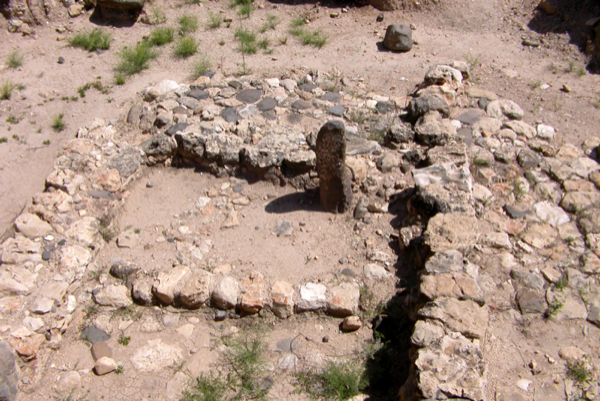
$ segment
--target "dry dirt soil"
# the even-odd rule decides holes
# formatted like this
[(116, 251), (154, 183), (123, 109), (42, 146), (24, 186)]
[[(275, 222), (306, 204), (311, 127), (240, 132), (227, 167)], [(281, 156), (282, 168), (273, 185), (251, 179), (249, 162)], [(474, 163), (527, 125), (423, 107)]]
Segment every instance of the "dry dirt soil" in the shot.
[[(379, 11), (370, 6), (301, 4), (293, 5), (257, 0), (255, 10), (249, 19), (241, 21), (227, 1), (209, 1), (198, 4), (186, 4), (180, 1), (156, 1), (148, 7), (149, 13), (156, 9), (167, 17), (166, 25), (176, 27), (178, 16), (190, 13), (198, 16), (200, 27), (193, 35), (200, 40), (200, 51), (210, 60), (213, 70), (222, 70), (226, 75), (240, 71), (242, 60), (233, 32), (240, 24), (249, 29), (262, 27), (269, 14), (276, 15), (280, 21), (276, 28), (265, 33), (273, 53), (247, 56), (245, 61), (254, 74), (277, 77), (299, 66), (327, 72), (339, 70), (344, 76), (363, 79), (366, 89), (388, 96), (403, 96), (413, 90), (430, 64), (455, 59), (467, 60), (473, 67), (472, 82), (520, 104), (526, 112), (525, 120), (530, 123), (539, 120), (556, 128), (564, 141), (578, 144), (598, 130), (600, 114), (593, 104), (599, 102), (600, 76), (586, 73), (585, 39), (582, 34), (586, 20), (597, 15), (598, 3), (559, 1), (562, 12), (550, 16), (536, 8), (539, 2), (532, 0), (494, 0), (449, 1), (421, 10), (413, 7), (403, 11), (384, 12), (384, 22), (376, 22)], [(153, 27), (139, 23), (126, 27), (105, 26), (115, 39), (109, 51), (98, 54), (70, 47), (64, 39), (96, 25), (90, 21), (91, 11), (70, 20), (65, 9), (59, 4), (53, 15), (60, 15), (43, 26), (36, 26), (34, 36), (22, 36), (3, 29), (0, 34), (0, 59), (4, 63), (9, 54), (16, 50), (24, 56), (23, 65), (15, 70), (2, 66), (0, 80), (24, 85), (24, 89), (16, 91), (10, 100), (0, 101), (0, 137), (6, 137), (9, 141), (0, 145), (0, 231), (7, 229), (11, 221), (42, 186), (64, 141), (75, 136), (77, 129), (95, 118), (116, 120), (127, 112), (133, 94), (165, 78), (181, 82), (190, 80), (192, 59), (182, 61), (173, 57), (172, 44), (163, 48), (160, 57), (151, 63), (149, 69), (128, 79), (124, 86), (114, 86), (114, 72), (120, 48), (133, 44), (149, 34)], [(393, 23), (414, 24), (413, 37), (418, 44), (408, 53), (393, 53), (382, 50), (381, 42), (387, 25)], [(328, 37), (328, 43), (320, 49), (302, 45), (288, 33), (290, 21), (298, 17), (310, 19), (309, 27), (321, 29)], [(207, 29), (209, 12), (234, 19), (230, 28)], [(98, 79), (110, 88), (105, 95), (94, 89), (86, 91), (85, 98), (73, 99), (79, 96), (77, 89)], [(58, 134), (51, 129), (52, 118), (63, 113), (66, 129)], [(538, 48), (521, 45), (524, 38), (542, 43)], [(14, 124), (7, 121), (12, 115), (20, 122)], [(572, 90), (568, 93), (560, 90), (565, 84)], [(0, 17), (0, 25), (6, 28), (7, 22)], [(544, 83), (551, 85), (547, 90), (539, 87)], [(57, 64), (59, 56), (65, 59), (64, 64)], [(288, 38), (285, 46), (279, 41)]]
[[(240, 71), (243, 61), (233, 32), (241, 25), (255, 30), (265, 23), (269, 14), (276, 15), (280, 21), (276, 29), (265, 32), (273, 52), (246, 56), (245, 62), (255, 76), (280, 77), (299, 67), (339, 74), (364, 82), (365, 91), (390, 96), (406, 96), (419, 83), (430, 64), (464, 59), (471, 64), (471, 81), (521, 105), (527, 123), (543, 122), (556, 128), (560, 141), (580, 145), (588, 136), (597, 136), (600, 123), (600, 76), (586, 72), (587, 57), (582, 51), (582, 28), (586, 20), (595, 15), (577, 14), (577, 7), (571, 7), (566, 14), (549, 16), (537, 9), (537, 0), (489, 0), (449, 1), (435, 7), (385, 12), (383, 23), (375, 20), (381, 12), (369, 6), (302, 4), (291, 5), (257, 0), (250, 19), (241, 21), (227, 1), (208, 1), (198, 4), (185, 4), (181, 1), (154, 1), (147, 10), (161, 9), (167, 20), (164, 25), (176, 27), (179, 15), (197, 14), (201, 27), (193, 34), (200, 42), (200, 50), (215, 69), (230, 75)], [(114, 72), (120, 48), (137, 43), (155, 27), (138, 23), (128, 27), (105, 26), (114, 39), (108, 52), (92, 53), (69, 47), (65, 39), (92, 26), (90, 11), (71, 19), (61, 7), (62, 16), (36, 28), (32, 37), (0, 31), (0, 61), (16, 50), (24, 56), (23, 65), (17, 69), (3, 68), (0, 72), (0, 84), (6, 80), (25, 85), (8, 100), (0, 101), (0, 137), (7, 137), (7, 143), (0, 143), (0, 233), (10, 228), (12, 221), (42, 187), (63, 144), (75, 136), (78, 128), (97, 118), (115, 120), (124, 118), (136, 93), (164, 79), (189, 83), (194, 59), (182, 60), (173, 57), (173, 44), (164, 47), (148, 69), (127, 79), (123, 86), (114, 85)], [(343, 232), (350, 232), (353, 223), (349, 218), (312, 212), (311, 207), (286, 209), (286, 204), (276, 204), (270, 214), (268, 204), (274, 199), (285, 199), (293, 190), (259, 183), (244, 188), (252, 203), (244, 211), (244, 226), (255, 228), (253, 233), (214, 230), (212, 252), (202, 260), (214, 266), (229, 264), (235, 267), (233, 275), (240, 279), (256, 268), (273, 279), (282, 279), (294, 284), (311, 280), (331, 282), (344, 267), (339, 261), (343, 258), (351, 270), (364, 264), (362, 253)], [(109, 265), (116, 256), (142, 265), (173, 257), (168, 243), (157, 241), (165, 229), (175, 230), (182, 225), (211, 234), (211, 215), (189, 217), (185, 212), (193, 209), (199, 194), (196, 188), (220, 187), (224, 182), (186, 170), (169, 171), (155, 169), (132, 187), (119, 225), (139, 231), (139, 244), (152, 244), (152, 249), (117, 249), (113, 242), (99, 253), (96, 265)], [(342, 336), (330, 320), (300, 318), (273, 327), (267, 338), (272, 365), (279, 363), (280, 341), (298, 340), (297, 351), (306, 361), (310, 355), (338, 356), (360, 351), (373, 334), (365, 330), (351, 336)], [(193, 375), (207, 370), (218, 356), (216, 339), (237, 334), (239, 327), (230, 321), (220, 324), (208, 322), (204, 330), (193, 330), (198, 318), (183, 312), (175, 320), (187, 323), (164, 331), (161, 336), (179, 338), (183, 348), (194, 351), (187, 369)], [(527, 362), (559, 347), (552, 330), (569, 330), (575, 343), (586, 336), (575, 327), (535, 327), (524, 321), (522, 342), (538, 353), (526, 355), (508, 339), (499, 336), (490, 349), (499, 365), (490, 368), (500, 373), (490, 379), (500, 382), (519, 380), (505, 371), (517, 361)], [(167, 379), (151, 373), (135, 375), (132, 367), (125, 365), (125, 375), (102, 378), (82, 385), (97, 398), (146, 399)], [(140, 321), (126, 327), (117, 319), (103, 323), (126, 331), (139, 344), (157, 337), (149, 326), (160, 319), (167, 328), (177, 312), (154, 309)], [(415, 46), (409, 53), (390, 53), (380, 46), (388, 23), (413, 23)], [(309, 27), (321, 29), (328, 37), (328, 43), (320, 49), (302, 45), (288, 31), (291, 21), (298, 17), (310, 19)], [(88, 348), (81, 342), (70, 342), (53, 362), (57, 368), (72, 369), (92, 363)], [(270, 395), (277, 399), (292, 399), (290, 380), (278, 380)], [(207, 29), (209, 12), (234, 19), (229, 28)], [(292, 221), (295, 232), (293, 237), (276, 237), (271, 232), (280, 220)], [(105, 93), (89, 88), (81, 98), (77, 89), (98, 79), (109, 90)], [(52, 118), (63, 113), (66, 129), (57, 133), (51, 128)], [(373, 230), (388, 231), (391, 225), (387, 217), (375, 223)], [(118, 358), (129, 361), (128, 348), (121, 347), (114, 338), (110, 346), (123, 352)], [(186, 384), (175, 377), (169, 391), (177, 392)], [(539, 47), (522, 46), (524, 38), (541, 43)], [(582, 10), (597, 10), (597, 6), (583, 2)], [(381, 297), (392, 295), (392, 287), (381, 289)], [(494, 329), (501, 333), (504, 322), (496, 320)], [(36, 396), (49, 398), (50, 390), (39, 392)], [(374, 240), (387, 247), (385, 235)], [(327, 335), (334, 347), (320, 340)], [(0, 17), (0, 25), (6, 28), (7, 22)]]

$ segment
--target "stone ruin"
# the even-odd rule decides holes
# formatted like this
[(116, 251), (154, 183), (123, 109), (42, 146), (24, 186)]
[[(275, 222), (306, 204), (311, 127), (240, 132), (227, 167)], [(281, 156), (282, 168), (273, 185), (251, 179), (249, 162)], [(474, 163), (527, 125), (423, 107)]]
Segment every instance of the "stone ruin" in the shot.
[[(353, 229), (360, 232), (375, 214), (387, 214), (393, 205), (401, 205), (395, 235), (399, 257), (367, 249), (366, 279), (387, 279), (397, 260), (411, 267), (397, 296), (404, 300), (404, 312), (413, 322), (410, 372), (400, 391), (399, 400), (519, 400), (512, 389), (491, 387), (489, 362), (483, 346), (492, 317), (514, 312), (523, 316), (544, 314), (553, 319), (599, 325), (600, 297), (598, 282), (600, 270), (600, 166), (598, 162), (599, 137), (588, 139), (581, 148), (568, 144), (555, 148), (556, 129), (545, 124), (530, 125), (523, 121), (525, 112), (516, 103), (466, 83), (470, 72), (464, 62), (455, 61), (430, 67), (423, 82), (410, 97), (393, 98), (361, 93), (361, 83), (317, 73), (288, 78), (234, 80), (218, 74), (202, 77), (189, 86), (165, 80), (147, 89), (128, 113), (125, 125), (108, 125), (100, 119), (77, 131), (77, 138), (69, 142), (46, 181), (46, 190), (35, 196), (31, 206), (15, 220), (15, 234), (2, 243), (0, 282), (3, 340), (0, 345), (3, 372), (0, 396), (13, 401), (18, 387), (28, 393), (42, 373), (51, 350), (58, 348), (79, 304), (72, 293), (104, 243), (100, 233), (110, 224), (103, 219), (123, 206), (123, 193), (148, 165), (192, 166), (220, 177), (243, 177), (306, 189), (319, 188), (322, 208), (335, 213), (350, 212), (356, 221)], [(108, 282), (91, 292), (91, 302), (116, 309), (132, 304), (216, 309), (215, 319), (269, 310), (280, 319), (308, 311), (320, 311), (344, 319), (342, 328), (349, 331), (361, 329), (359, 285), (353, 280), (331, 287), (314, 281), (294, 285), (280, 280), (268, 285), (269, 278), (256, 271), (241, 282), (227, 274), (216, 274), (181, 263), (151, 276), (141, 267), (126, 261), (111, 265), (110, 274), (122, 281)], [(116, 370), (116, 362), (100, 357), (94, 371), (100, 375)], [(236, 225), (236, 211), (245, 203), (233, 201), (223, 227)], [(570, 386), (571, 395), (597, 389), (597, 380), (586, 387)], [(365, 114), (374, 118), (366, 124), (358, 123)], [(20, 374), (14, 364), (13, 348), (19, 360)], [(140, 134), (152, 136), (139, 143)]]

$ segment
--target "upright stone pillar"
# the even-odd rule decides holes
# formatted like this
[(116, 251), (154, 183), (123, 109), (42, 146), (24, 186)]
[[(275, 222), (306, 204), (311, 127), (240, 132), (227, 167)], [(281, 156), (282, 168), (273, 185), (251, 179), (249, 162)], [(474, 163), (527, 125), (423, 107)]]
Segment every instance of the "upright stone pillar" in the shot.
[(351, 186), (352, 178), (351, 172), (345, 163), (346, 148), (345, 133), (345, 127), (343, 122), (339, 120), (332, 120), (323, 125), (319, 132), (316, 143), (316, 163), (320, 186), (320, 199), (322, 207), (326, 211), (336, 213), (343, 213), (349, 209), (352, 199), (352, 190)]

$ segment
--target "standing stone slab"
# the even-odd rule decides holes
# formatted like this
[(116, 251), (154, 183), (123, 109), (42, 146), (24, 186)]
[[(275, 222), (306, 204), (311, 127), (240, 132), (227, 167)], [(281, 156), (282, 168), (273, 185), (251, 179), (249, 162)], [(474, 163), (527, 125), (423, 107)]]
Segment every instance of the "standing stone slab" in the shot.
[(343, 213), (348, 210), (352, 201), (352, 190), (351, 188), (352, 176), (351, 172), (345, 164), (346, 145), (345, 138), (345, 128), (343, 122), (337, 120), (333, 120), (326, 123), (320, 130), (317, 139), (316, 148), (317, 168), (320, 184), (320, 198), (322, 207), (325, 211), (337, 213)]

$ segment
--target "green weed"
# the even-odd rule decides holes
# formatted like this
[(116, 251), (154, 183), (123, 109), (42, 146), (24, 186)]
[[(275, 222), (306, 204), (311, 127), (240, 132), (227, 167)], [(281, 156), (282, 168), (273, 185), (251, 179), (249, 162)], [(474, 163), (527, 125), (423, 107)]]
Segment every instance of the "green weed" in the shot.
[(191, 388), (185, 391), (182, 395), (181, 401), (220, 401), (226, 398), (225, 397), (227, 383), (219, 376), (214, 378), (212, 374), (206, 376), (202, 375), (196, 379)]
[(43, 145), (47, 145), (46, 146), (50, 145), (51, 141), (50, 143), (50, 140), (45, 140), (44, 142), (43, 140)]
[(159, 25), (167, 22), (167, 18), (164, 12), (161, 7), (157, 6), (153, 6), (150, 10), (148, 17), (150, 25)]
[(12, 114), (11, 114), (7, 117), (6, 121), (7, 123), (12, 124), (18, 124), (20, 122), (20, 118)]
[(347, 361), (348, 362), (338, 363), (330, 362), (321, 373), (303, 372), (297, 375), (297, 384), (301, 387), (301, 391), (308, 393), (312, 397), (320, 398), (330, 400), (346, 400), (360, 394), (362, 389), (367, 385), (362, 364), (357, 364)]
[(225, 365), (230, 367), (232, 373), (229, 379), (232, 385), (240, 389), (240, 394), (249, 398), (259, 398), (265, 395), (266, 391), (262, 389), (259, 384), (259, 377), (265, 370), (264, 352), (266, 351), (266, 345), (257, 337), (250, 336), (242, 339), (234, 339), (226, 343), (229, 347), (224, 356)]
[(174, 39), (174, 29), (169, 27), (158, 27), (151, 32), (149, 41), (151, 45), (156, 46), (162, 46), (172, 42)]
[(237, 14), (246, 18), (249, 18), (253, 9), (253, 8), (252, 4), (242, 4), (238, 9), (237, 13), (239, 13)]
[(291, 22), (291, 27), (294, 28), (300, 27), (306, 24), (306, 20), (300, 17), (296, 17), (298, 18), (294, 18)]
[(115, 73), (114, 77), (115, 79), (115, 84), (120, 86), (125, 84), (125, 78), (123, 74), (119, 73)]
[(546, 319), (556, 315), (560, 309), (565, 305), (557, 299), (556, 298), (553, 302), (548, 305), (548, 308), (545, 314)]
[(9, 140), (5, 137), (0, 137), (0, 145), (1, 143), (5, 143)]
[(91, 52), (98, 50), (109, 50), (112, 39), (110, 34), (105, 32), (99, 28), (95, 28), (88, 32), (84, 32), (80, 33), (69, 39), (69, 44), (74, 47), (82, 48)]
[(16, 87), (17, 85), (6, 79), (0, 87), (0, 100), (9, 100), (11, 97), (13, 91)]
[(240, 42), (240, 47), (239, 49), (242, 54), (255, 54), (257, 51), (256, 38), (256, 34), (250, 31), (240, 28), (235, 31), (235, 36)]
[(131, 338), (130, 336), (121, 336), (118, 341), (119, 343), (120, 344), (124, 346), (128, 346), (129, 342), (130, 342)]
[(573, 362), (567, 362), (567, 377), (579, 383), (583, 383), (587, 382), (591, 380), (593, 376), (593, 372), (586, 364), (584, 360), (580, 360)]
[(555, 283), (554, 284), (554, 288), (555, 288), (561, 291), (565, 288), (566, 288), (567, 283), (567, 279), (563, 277), (562, 277)]
[(259, 32), (264, 33), (269, 30), (275, 30), (280, 21), (279, 17), (275, 15), (269, 14), (266, 16), (267, 20), (265, 23), (264, 23)]
[(9, 68), (14, 69), (18, 68), (18, 67), (22, 66), (23, 56), (17, 51), (12, 51), (7, 58), (7, 64)]
[(209, 11), (208, 15), (209, 19), (208, 26), (209, 29), (216, 29), (220, 27), (223, 22), (223, 17), (219, 14), (215, 14)]
[(149, 68), (149, 62), (158, 56), (158, 52), (152, 49), (148, 43), (140, 43), (132, 48), (127, 47), (123, 48), (120, 54), (121, 61), (119, 63), (117, 67), (117, 71), (125, 75), (132, 75), (140, 72), (148, 68)]
[(194, 79), (196, 79), (201, 76), (205, 74), (209, 71), (211, 67), (211, 63), (205, 55), (200, 55), (197, 59), (193, 64), (192, 69), (192, 75)]
[(328, 39), (327, 35), (323, 34), (320, 30), (311, 31), (305, 30), (303, 34), (300, 37), (302, 45), (310, 45), (317, 48), (321, 48), (327, 43)]
[(180, 33), (183, 35), (196, 31), (198, 28), (198, 20), (196, 16), (192, 15), (182, 15), (178, 20)]
[(116, 369), (115, 370), (115, 374), (120, 374), (124, 373), (124, 367), (122, 365), (118, 365)]
[(63, 131), (65, 127), (65, 124), (63, 120), (63, 113), (59, 114), (53, 118), (51, 127), (52, 127), (54, 131), (59, 132)]
[(268, 48), (269, 44), (269, 40), (265, 38), (257, 42), (257, 47), (261, 49), (265, 50)]
[(175, 56), (181, 58), (187, 58), (193, 55), (197, 52), (198, 46), (199, 46), (194, 37), (190, 36), (185, 36), (180, 39), (175, 48), (174, 51)]

